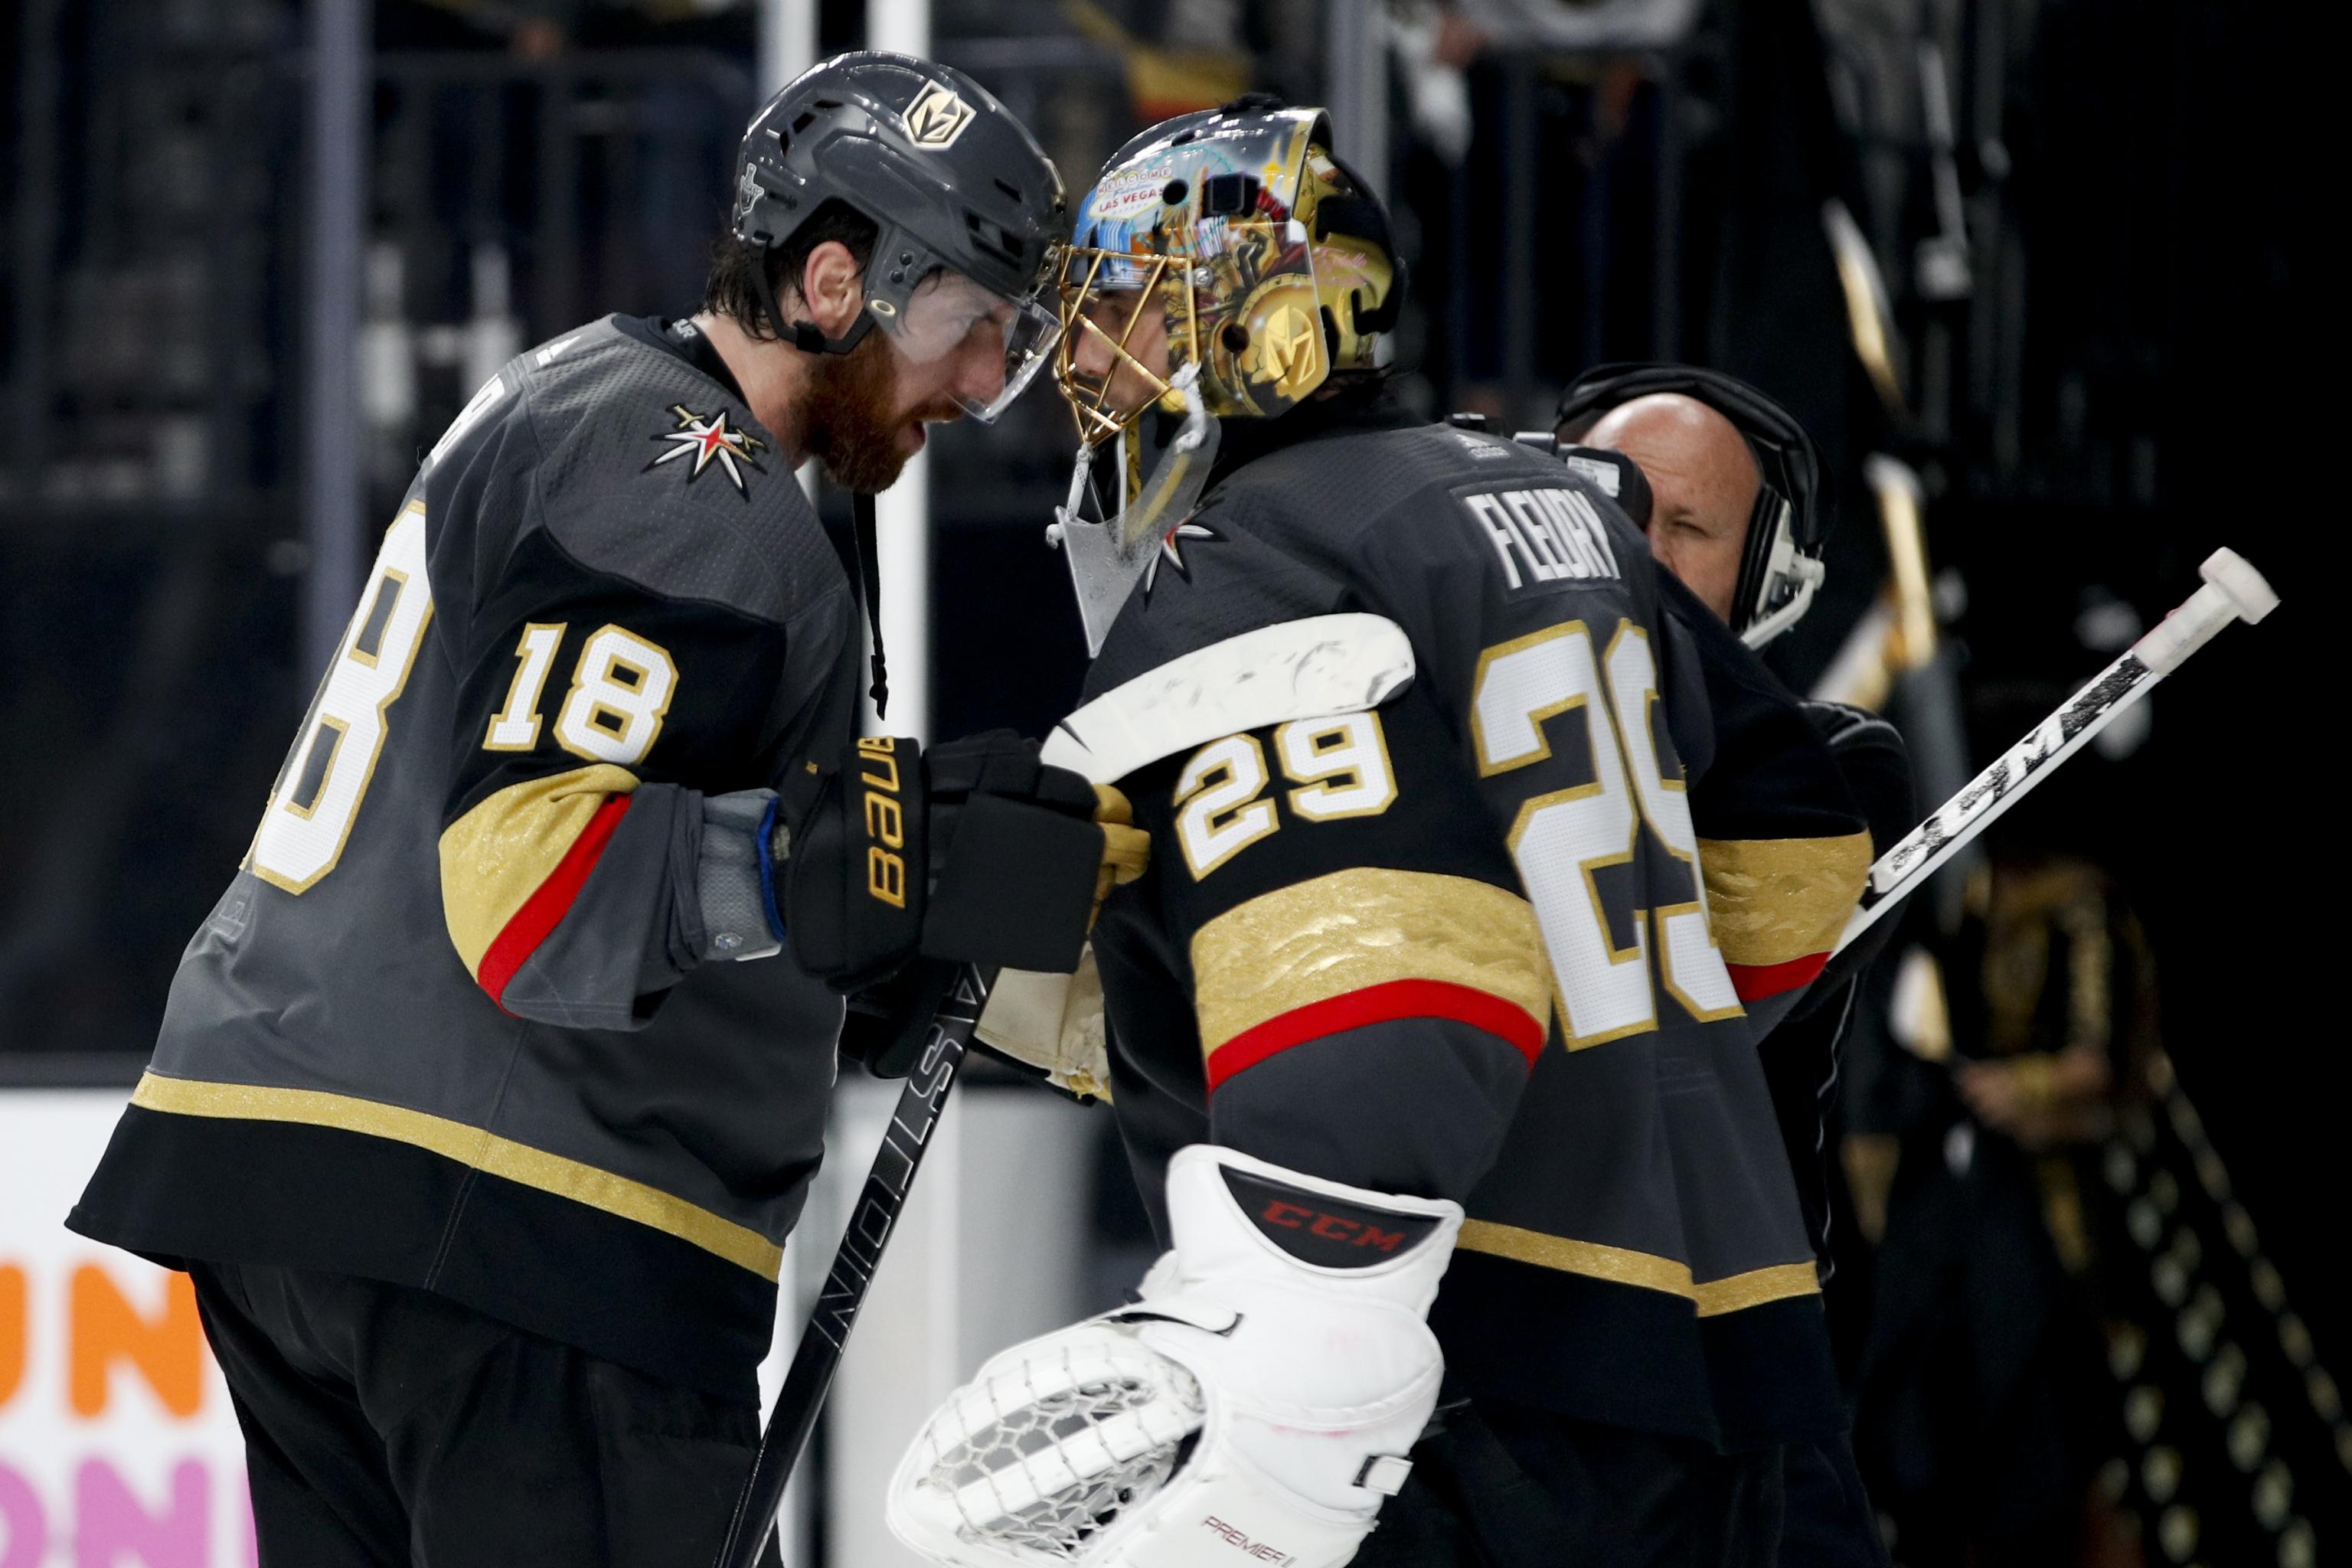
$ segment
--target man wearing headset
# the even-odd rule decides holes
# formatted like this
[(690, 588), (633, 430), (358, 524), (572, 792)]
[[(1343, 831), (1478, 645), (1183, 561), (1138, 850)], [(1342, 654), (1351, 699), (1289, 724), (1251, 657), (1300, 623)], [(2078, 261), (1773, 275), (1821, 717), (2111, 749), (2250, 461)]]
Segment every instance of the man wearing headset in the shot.
[(1655, 557), (1750, 647), (1759, 648), (1801, 619), (1824, 576), (1821, 554), (1831, 522), (1814, 444), (1788, 414), (1757, 389), (1733, 377), (1689, 366), (1659, 363), (1599, 366), (1576, 381), (1560, 403), (1556, 435), (1560, 442), (1622, 453), (1638, 465), (1651, 497), (1645, 525)]
[[(1831, 523), (1813, 443), (1793, 418), (1758, 389), (1727, 375), (1686, 365), (1604, 365), (1579, 379), (1563, 396), (1554, 437), (1571, 464), (1622, 454), (1640, 472), (1619, 499), (1646, 531), (1654, 557), (1751, 648), (1760, 648), (1801, 618), (1823, 576), (1820, 555)], [(1885, 940), (1864, 938), (1823, 981), (1759, 1047), (1824, 1284), (1831, 1274), (1825, 1121), (1838, 1070), (1837, 1050), (1858, 975)], [(1793, 1446), (1789, 1449), (1783, 1559), (1810, 1563), (1877, 1564), (1885, 1560), (1848, 1443), (1842, 1441)], [(1906, 753), (1891, 725), (1862, 709), (1809, 700), (1801, 705), (1835, 757), (1880, 852), (1908, 829), (1916, 816)]]

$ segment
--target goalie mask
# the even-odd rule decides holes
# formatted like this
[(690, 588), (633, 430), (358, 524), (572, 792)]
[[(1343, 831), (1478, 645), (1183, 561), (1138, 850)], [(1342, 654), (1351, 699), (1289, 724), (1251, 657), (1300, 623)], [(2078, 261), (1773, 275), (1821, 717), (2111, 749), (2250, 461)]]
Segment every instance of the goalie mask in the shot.
[[(1062, 341), (1055, 371), (1087, 445), (1126, 431), (1153, 402), (1178, 415), (1187, 404), (1174, 385), (1175, 372), (1194, 365), (1200, 395), (1212, 417), (1273, 417), (1301, 403), (1335, 374), (1382, 368), (1397, 311), (1397, 279), (1385, 212), (1365, 185), (1331, 155), (1329, 120), (1320, 110), (1233, 107), (1175, 118), (1139, 136), (1115, 156), (1082, 203), (1060, 272)], [(1163, 353), (1138, 357), (1138, 340), (1166, 344)]]
[[(1169, 121), (1139, 135), (1116, 154), (1078, 207), (1075, 239), (1062, 256), (1056, 378), (1075, 416), (1080, 445), (1069, 498), (1051, 535), (1066, 548), (1092, 653), (1159, 542), (1196, 502), (1217, 450), (1217, 419), (1276, 417), (1306, 401), (1335, 375), (1384, 369), (1402, 291), (1384, 209), (1367, 186), (1328, 152), (1333, 134), (1323, 110), (1261, 106), (1249, 100)], [(1098, 524), (1078, 516), (1096, 456), (1117, 440), (1120, 513)], [(1155, 407), (1184, 423), (1146, 474), (1143, 414)]]
[(1557, 429), (1562, 438), (1579, 438), (1608, 411), (1637, 398), (1664, 393), (1689, 396), (1723, 415), (1739, 431), (1758, 467), (1759, 480), (1732, 599), (1731, 628), (1752, 648), (1760, 648), (1801, 620), (1826, 574), (1822, 557), (1833, 516), (1822, 484), (1818, 449), (1798, 422), (1775, 402), (1745, 381), (1717, 372), (1677, 363), (1608, 364), (1589, 371), (1567, 390), (1558, 408)]
[(874, 221), (880, 231), (862, 282), (866, 307), (845, 335), (832, 340), (808, 322), (787, 325), (764, 268), (754, 270), (761, 304), (781, 336), (808, 353), (846, 353), (877, 325), (907, 359), (925, 364), (960, 347), (975, 330), (997, 332), (1004, 352), (1002, 386), (984, 401), (958, 395), (966, 413), (992, 422), (1048, 362), (1061, 326), (1045, 299), (1055, 249), (1067, 234), (1064, 188), (1053, 164), (1024, 126), (976, 81), (951, 68), (902, 55), (863, 51), (824, 60), (789, 84), (755, 116), (742, 140), (731, 226), (738, 238), (763, 249), (782, 246), (828, 200), (838, 200)]

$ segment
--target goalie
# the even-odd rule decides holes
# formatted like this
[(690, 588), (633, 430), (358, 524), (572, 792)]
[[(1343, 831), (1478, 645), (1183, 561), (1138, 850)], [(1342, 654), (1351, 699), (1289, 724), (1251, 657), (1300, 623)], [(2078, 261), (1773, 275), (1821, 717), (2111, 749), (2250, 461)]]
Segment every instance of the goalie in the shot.
[[(1250, 100), (1160, 125), (1123, 149), (1083, 205), (1065, 268), (1059, 374), (1088, 450), (1118, 448), (1127, 506), (1103, 524), (1062, 524), (1092, 647), (1088, 697), (1113, 706), (1171, 662), (1233, 637), (1351, 611), (1402, 628), (1414, 677), (1367, 711), (1314, 714), (1155, 757), (1120, 781), (1168, 854), (1107, 905), (1096, 936), (1118, 1126), (1167, 1251), (1126, 1309), (1003, 1353), (918, 1435), (891, 1491), (893, 1528), (936, 1562), (1010, 1564), (1730, 1563), (1772, 1561), (1785, 1446), (1843, 1428), (1810, 1246), (1754, 1047), (1819, 971), (1863, 882), (1870, 843), (1831, 758), (1784, 692), (1701, 679), (1702, 665), (1748, 658), (1727, 627), (1653, 564), (1644, 538), (1588, 479), (1508, 441), (1416, 420), (1385, 395), (1380, 375), (1402, 286), (1379, 200), (1334, 157), (1322, 115)], [(1443, 1468), (1417, 1478), (1412, 1455), (1435, 1411)], [(1149, 735), (1155, 709), (1137, 702), (1123, 733)], [(1324, 660), (1359, 657), (1336, 633)]]

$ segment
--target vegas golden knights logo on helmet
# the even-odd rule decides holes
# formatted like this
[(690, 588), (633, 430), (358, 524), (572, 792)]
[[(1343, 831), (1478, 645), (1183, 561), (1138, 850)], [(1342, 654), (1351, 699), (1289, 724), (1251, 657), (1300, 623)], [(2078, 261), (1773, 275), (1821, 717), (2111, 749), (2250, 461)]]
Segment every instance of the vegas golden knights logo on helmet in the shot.
[(951, 146), (974, 117), (974, 110), (945, 84), (934, 83), (928, 85), (905, 111), (904, 120), (910, 138), (917, 146), (940, 151)]

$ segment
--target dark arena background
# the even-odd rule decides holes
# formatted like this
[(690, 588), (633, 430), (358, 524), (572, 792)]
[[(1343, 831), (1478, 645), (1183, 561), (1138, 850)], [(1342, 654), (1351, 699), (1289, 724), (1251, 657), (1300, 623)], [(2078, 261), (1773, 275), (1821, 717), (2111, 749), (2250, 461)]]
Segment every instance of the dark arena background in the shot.
[[(1076, 195), (1134, 130), (1255, 88), (1330, 107), (1343, 153), (1382, 189), (1411, 273), (1393, 384), (1414, 409), (1546, 429), (1561, 388), (1597, 363), (1675, 358), (1746, 376), (1788, 405), (1823, 448), (1838, 519), (1821, 600), (1769, 659), (1789, 682), (1885, 710), (1910, 740), (1923, 805), (1948, 795), (2197, 586), (2199, 563), (2227, 544), (2264, 572), (2284, 603), (2261, 627), (2234, 627), (2010, 815), (1910, 907), (1848, 1034), (1833, 1121), (1837, 1272), (1827, 1291), (1863, 1468), (1895, 1563), (2317, 1568), (2352, 1543), (2342, 1246), (2348, 1190), (2335, 826), (2336, 595), (2331, 279), (2311, 215), (2330, 207), (2316, 12), (2187, 0), (14, 0), (0, 22), (0, 1566), (226, 1568), (253, 1561), (239, 1440), (183, 1281), (59, 1226), (152, 1044), (177, 957), (242, 858), (285, 752), (409, 476), (476, 386), (514, 353), (605, 313), (690, 313), (725, 215), (735, 142), (755, 107), (812, 59), (870, 44), (964, 68), (1034, 129)], [(889, 1258), (786, 1518), (792, 1568), (912, 1564), (881, 1526), (882, 1484), (908, 1432), (989, 1351), (1116, 1300), (1151, 1247), (1108, 1121), (975, 1068)], [(895, 711), (940, 739), (1000, 724), (1043, 734), (1074, 700), (1085, 655), (1063, 563), (1042, 541), (1073, 447), (1068, 412), (1045, 386), (992, 427), (948, 426), (881, 509)], [(833, 1153), (793, 1247), (781, 1346), (795, 1339), (890, 1096), (845, 1066)], [(846, 547), (848, 497), (820, 488), (819, 510)]]

